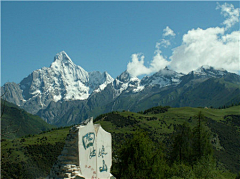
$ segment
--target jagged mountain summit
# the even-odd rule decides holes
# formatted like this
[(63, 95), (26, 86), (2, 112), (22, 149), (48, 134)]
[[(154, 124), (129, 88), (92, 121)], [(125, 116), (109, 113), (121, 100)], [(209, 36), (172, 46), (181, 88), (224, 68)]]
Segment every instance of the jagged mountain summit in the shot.
[(144, 89), (144, 86), (140, 86), (141, 80), (136, 77), (131, 77), (127, 70), (126, 70), (113, 81), (112, 86), (115, 93), (114, 98), (119, 96), (120, 95), (124, 92), (138, 92)]
[(97, 71), (92, 72), (88, 72), (74, 63), (66, 53), (63, 51), (55, 55), (54, 60), (51, 65), (34, 71), (20, 82), (20, 84), (12, 83), (7, 83), (2, 87), (1, 94), (5, 93), (4, 98), (8, 101), (14, 103), (32, 114), (36, 114), (43, 118), (46, 122), (59, 126), (65, 126), (80, 123), (85, 119), (93, 116), (95, 117), (100, 114), (118, 110), (128, 110), (136, 112), (160, 105), (164, 106), (167, 105), (174, 107), (192, 106), (190, 107), (209, 106), (218, 107), (223, 105), (235, 103), (240, 101), (240, 76), (222, 69), (218, 69), (208, 66), (203, 66), (186, 74), (179, 73), (166, 67), (151, 75), (140, 79), (132, 76), (127, 70), (114, 79), (106, 72), (102, 73)]
[[(36, 113), (40, 109), (47, 107), (50, 102), (52, 101), (56, 102), (59, 101), (80, 100), (84, 100), (88, 98), (94, 90), (100, 89), (103, 90), (107, 85), (113, 81), (113, 78), (106, 72), (102, 73), (97, 71), (93, 72), (86, 72), (83, 68), (79, 66), (74, 64), (66, 52), (63, 51), (55, 55), (53, 63), (48, 68), (44, 67), (40, 69), (34, 71), (28, 76), (21, 81), (20, 84), (15, 84), (9, 83), (4, 85), (4, 89), (16, 89), (14, 90), (10, 90), (11, 95), (7, 97), (7, 100), (25, 108), (31, 108), (30, 113)], [(34, 104), (34, 108), (30, 107)], [(11, 94), (16, 93), (17, 95)]]
[(121, 93), (125, 92), (129, 93), (130, 92), (135, 93), (143, 91), (146, 87), (151, 86), (157, 86), (160, 88), (173, 85), (175, 86), (179, 84), (181, 81), (181, 77), (185, 75), (184, 74), (175, 72), (176, 71), (171, 70), (167, 67), (163, 68), (165, 69), (162, 69), (150, 76), (147, 76), (140, 80), (139, 78), (135, 77), (131, 77), (127, 70), (125, 71), (114, 80), (112, 84), (117, 98)]
[(205, 66), (202, 66), (199, 68), (189, 73), (193, 73), (195, 76), (204, 77), (220, 77), (224, 76), (228, 74), (228, 72), (222, 68), (218, 69), (215, 68), (207, 65), (203, 65)]
[(152, 86), (155, 85), (159, 85), (160, 88), (171, 85), (178, 85), (181, 81), (181, 77), (185, 74), (179, 73), (178, 73), (172, 70), (167, 67), (163, 68), (165, 69), (160, 70), (151, 76), (150, 77), (148, 76), (144, 77), (141, 81), (141, 85), (148, 85)]

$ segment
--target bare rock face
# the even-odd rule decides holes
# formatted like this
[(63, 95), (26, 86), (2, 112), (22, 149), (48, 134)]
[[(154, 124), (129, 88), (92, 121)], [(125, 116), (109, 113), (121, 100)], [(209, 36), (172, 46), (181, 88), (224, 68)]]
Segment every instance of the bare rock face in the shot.
[(73, 63), (71, 59), (66, 53), (67, 52), (62, 51), (55, 55), (54, 60), (49, 67), (44, 67), (40, 69), (34, 71), (22, 80), (19, 84), (13, 83), (6, 83), (1, 89), (1, 95), (5, 93), (4, 99), (17, 105), (24, 109), (28, 112), (32, 114), (36, 114), (40, 109), (46, 109), (51, 102), (58, 102), (80, 100), (85, 100), (89, 98), (93, 91), (98, 89), (101, 91), (109, 84), (114, 80), (107, 72), (102, 73), (98, 71), (89, 72), (85, 71), (82, 67), (77, 65)]
[(2, 99), (6, 99), (6, 100), (19, 106), (23, 105), (25, 101), (22, 95), (22, 91), (19, 86), (19, 85), (13, 82), (11, 83), (7, 83), (3, 85), (5, 86), (1, 87), (1, 93)]

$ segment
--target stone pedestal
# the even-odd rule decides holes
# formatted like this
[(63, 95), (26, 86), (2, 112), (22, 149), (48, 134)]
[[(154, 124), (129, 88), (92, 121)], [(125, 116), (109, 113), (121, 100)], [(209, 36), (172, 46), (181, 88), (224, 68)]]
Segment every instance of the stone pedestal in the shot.
[(102, 128), (99, 124), (93, 125), (93, 119), (91, 118), (86, 125), (81, 125), (72, 127), (67, 135), (66, 142), (60, 156), (58, 156), (58, 159), (53, 166), (47, 179), (61, 179), (65, 178), (72, 179), (106, 179), (111, 179), (116, 178), (111, 175), (110, 170), (112, 163), (112, 143), (111, 134), (102, 129)]

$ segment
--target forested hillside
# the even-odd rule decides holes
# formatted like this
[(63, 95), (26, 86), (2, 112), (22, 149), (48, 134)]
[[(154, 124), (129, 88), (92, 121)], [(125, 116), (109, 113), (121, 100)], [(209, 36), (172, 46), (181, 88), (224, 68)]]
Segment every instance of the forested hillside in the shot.
[(11, 139), (28, 135), (29, 134), (37, 134), (43, 131), (51, 130), (54, 126), (47, 123), (42, 119), (39, 116), (33, 115), (29, 113), (15, 105), (6, 101), (2, 100), (1, 103), (1, 137), (3, 138), (7, 138)]
[[(160, 158), (156, 159), (152, 166), (160, 166), (163, 164), (168, 167), (163, 169), (162, 178), (181, 177), (186, 178), (182, 170), (189, 171), (192, 178), (200, 178), (205, 173), (198, 173), (204, 169), (205, 164), (209, 164), (210, 168), (208, 168), (209, 174), (207, 178), (211, 178), (211, 176), (218, 176), (222, 178), (235, 178), (240, 170), (239, 155), (240, 157), (240, 106), (234, 106), (229, 108), (223, 109), (193, 108), (188, 107), (180, 108), (172, 108), (159, 106), (137, 113), (126, 111), (103, 114), (94, 119), (95, 123), (100, 123), (104, 129), (112, 134), (113, 154), (113, 160), (112, 173), (119, 178), (124, 178), (124, 175), (120, 175), (122, 169), (119, 160), (120, 156), (124, 157), (129, 146), (138, 144), (147, 141), (148, 148), (143, 148), (142, 156), (146, 158), (146, 160), (155, 156), (156, 152), (160, 152)], [(30, 135), (12, 140), (13, 139), (6, 139), (1, 141), (2, 151), (2, 178), (19, 178), (16, 176), (22, 176), (22, 178), (29, 178), (46, 177), (49, 173), (51, 168), (61, 151), (70, 127), (51, 130), (37, 135)], [(199, 141), (197, 136), (200, 129), (202, 132), (203, 152), (198, 154), (199, 148), (194, 148), (193, 142)], [(177, 141), (188, 138), (185, 146), (181, 146)], [(182, 152), (187, 145), (189, 152)], [(200, 156), (209, 156), (209, 158), (203, 158)], [(140, 146), (135, 149), (141, 150)], [(199, 118), (199, 114), (204, 117)], [(173, 152), (174, 150), (179, 152)]]

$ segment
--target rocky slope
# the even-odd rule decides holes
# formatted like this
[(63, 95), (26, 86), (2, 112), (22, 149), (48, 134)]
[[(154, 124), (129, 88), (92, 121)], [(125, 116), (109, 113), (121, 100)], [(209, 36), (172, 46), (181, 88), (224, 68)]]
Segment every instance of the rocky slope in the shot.
[(78, 100), (83, 100), (87, 99), (94, 90), (103, 90), (107, 85), (113, 81), (113, 79), (107, 72), (101, 73), (97, 71), (95, 72), (86, 72), (82, 67), (75, 65), (67, 54), (63, 51), (54, 56), (54, 62), (48, 68), (46, 67), (34, 71), (28, 76), (21, 81), (20, 84), (11, 83), (7, 83), (2, 87), (2, 93), (6, 92), (6, 100), (14, 103), (22, 107), (33, 114), (37, 113), (41, 109), (46, 108), (49, 104), (51, 102)]
[(37, 114), (50, 124), (54, 124), (59, 126), (63, 126), (80, 123), (83, 120), (92, 116), (96, 116), (102, 113), (119, 110), (130, 110), (136, 112), (155, 106), (162, 105), (169, 105), (173, 107), (192, 106), (192, 107), (207, 106), (219, 107), (228, 104), (240, 102), (240, 76), (222, 69), (218, 69), (208, 66), (203, 66), (198, 69), (187, 74), (178, 73), (166, 67), (156, 73), (141, 79), (131, 76), (126, 70), (114, 80), (107, 72), (102, 73), (98, 72), (87, 72), (81, 67), (74, 64), (68, 55), (64, 52), (60, 52), (54, 57), (54, 61), (48, 68), (44, 67), (35, 71), (21, 81), (20, 84), (10, 83), (6, 83), (2, 88), (2, 94), (6, 92), (4, 96), (6, 100), (18, 105), (33, 114)]
[[(135, 78), (131, 78), (126, 71), (115, 79), (112, 83), (108, 84), (106, 88), (100, 92), (91, 94), (88, 99), (81, 101), (76, 101), (57, 103), (53, 102), (45, 109), (39, 111), (37, 114), (46, 120), (50, 120), (49, 123), (53, 123), (60, 126), (65, 125), (76, 124), (91, 116), (96, 116), (102, 113), (106, 113), (112, 111), (117, 111), (128, 110), (136, 112), (141, 111), (154, 106), (163, 105), (163, 106), (168, 105), (174, 107), (192, 106), (193, 107), (216, 107), (238, 103), (240, 100), (240, 79), (239, 75), (223, 71), (216, 70), (211, 67), (207, 70), (202, 67), (196, 71), (193, 71), (186, 75), (180, 74), (167, 69), (162, 70), (168, 72), (168, 76), (163, 76), (161, 71), (149, 77), (143, 78), (142, 80)], [(198, 73), (201, 69), (205, 73)], [(217, 73), (214, 75), (214, 70)], [(222, 75), (218, 76), (220, 72)]]

